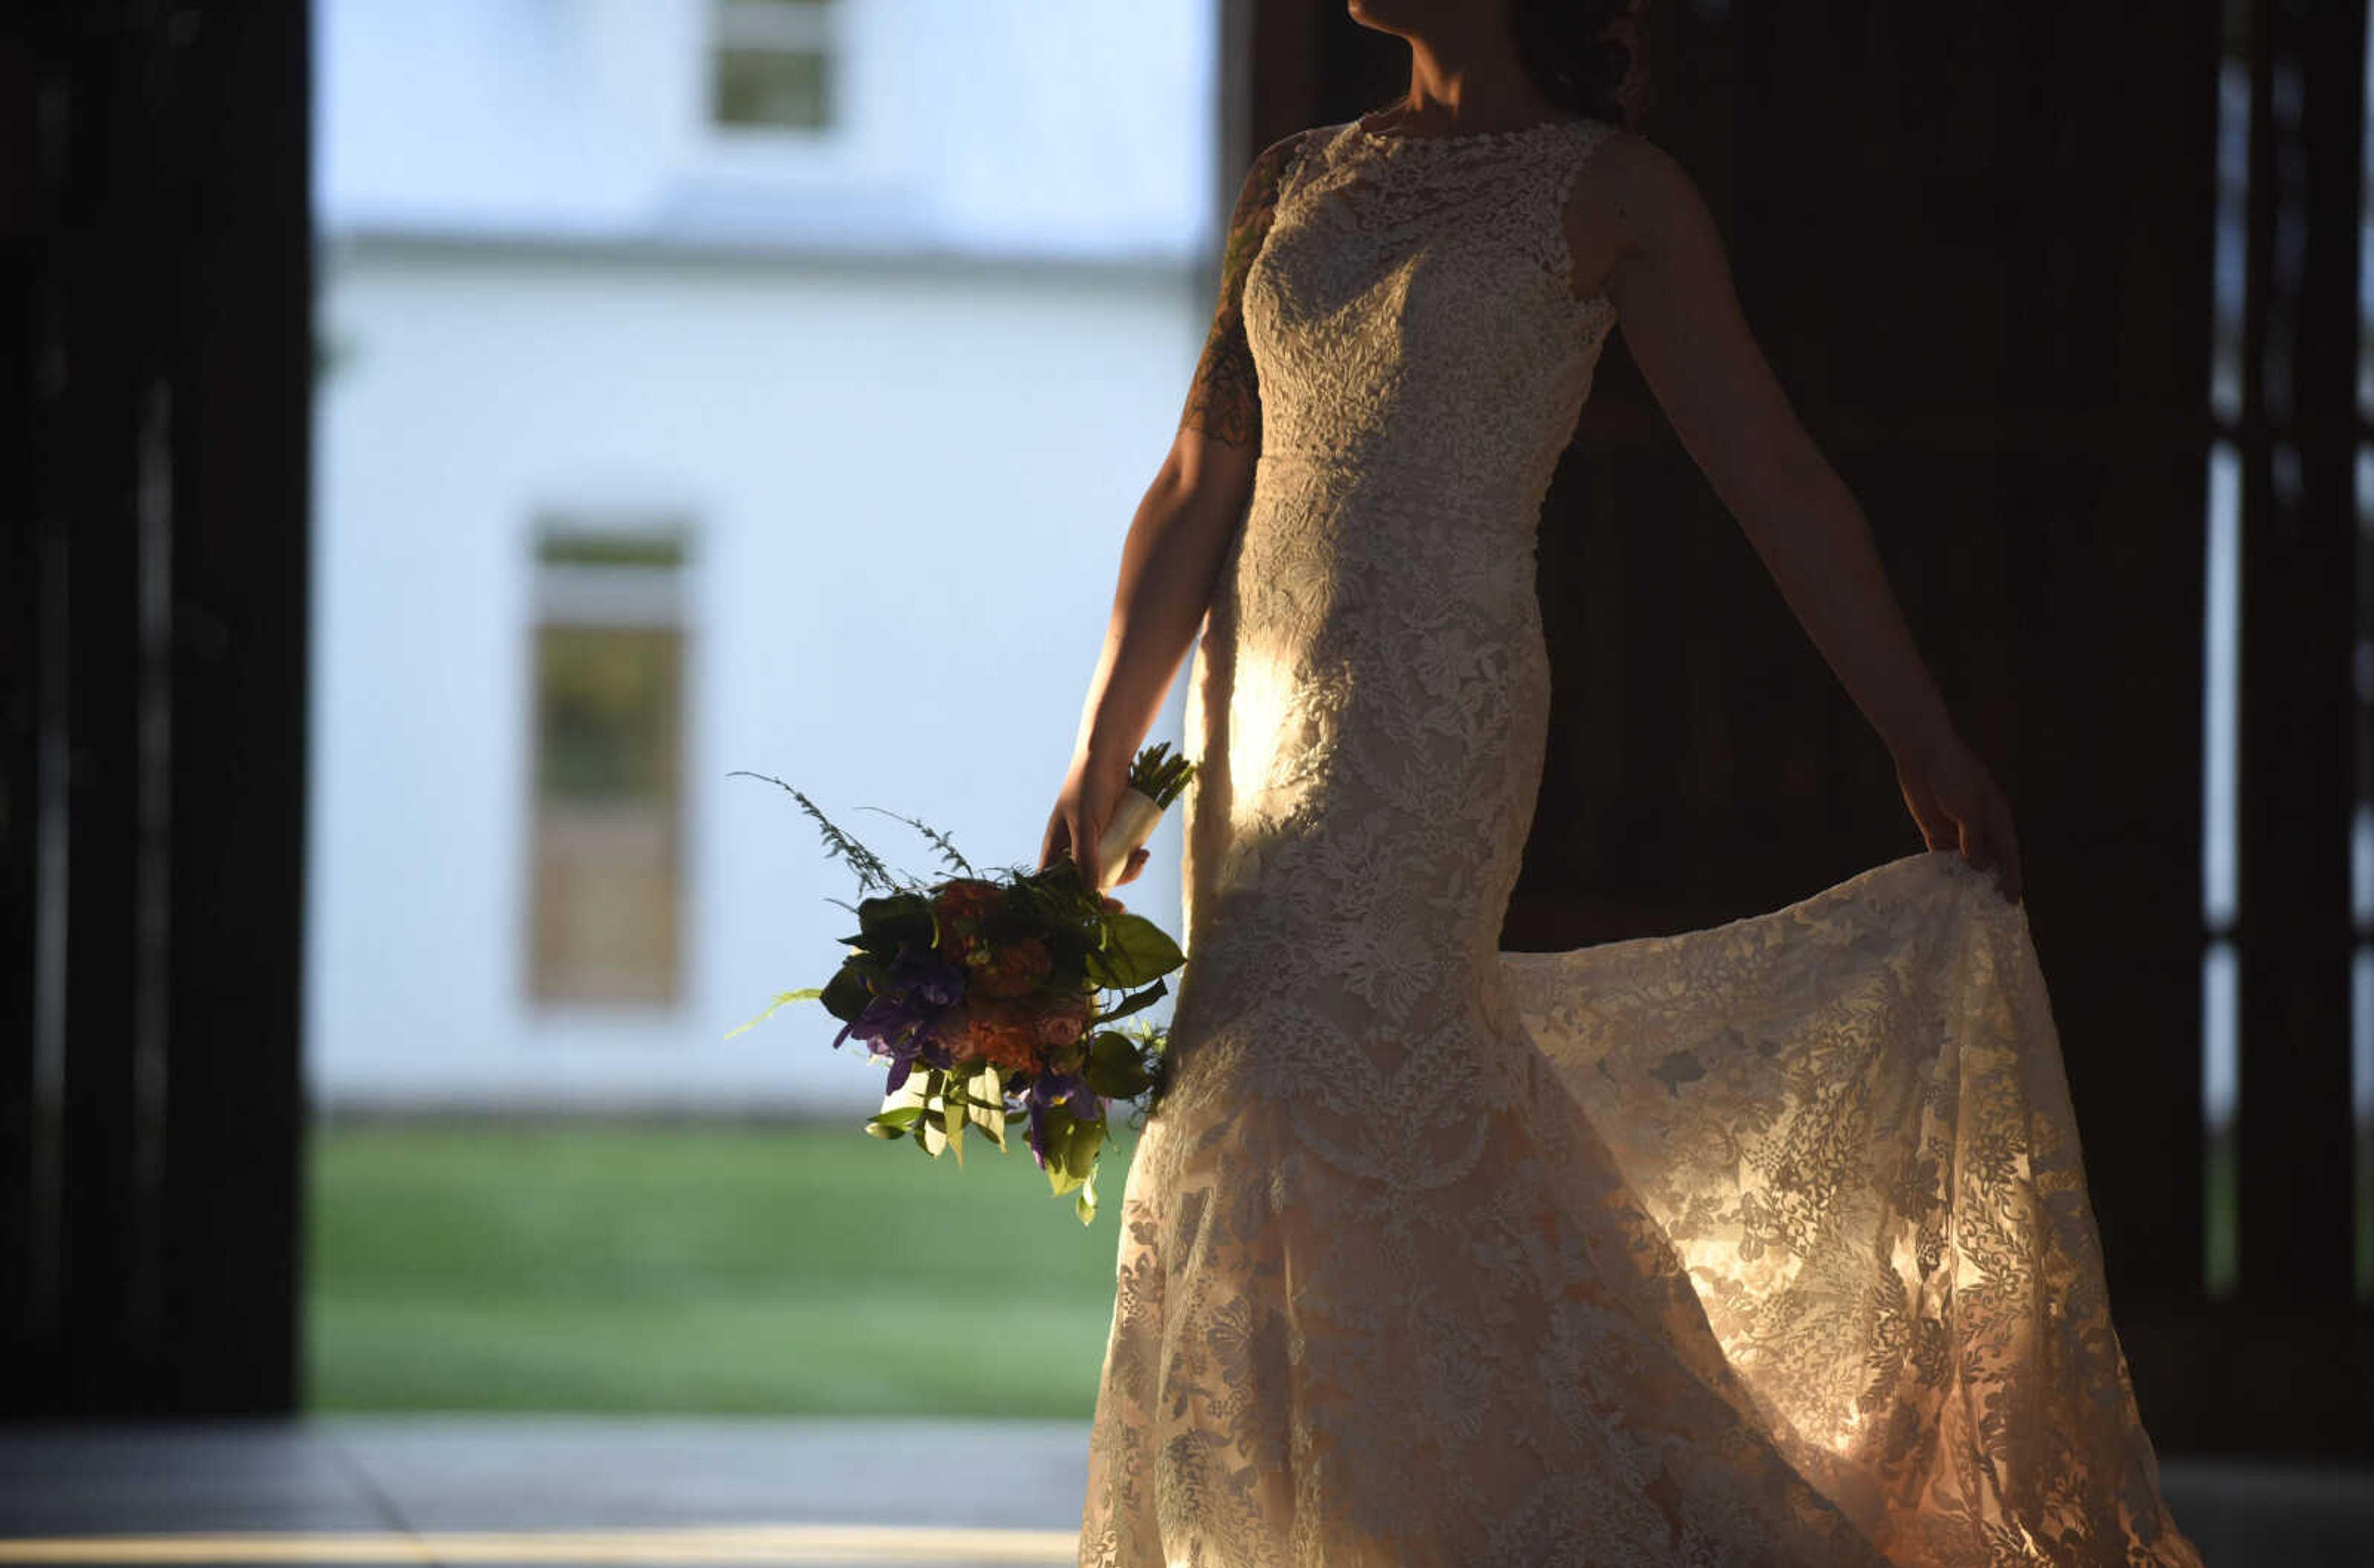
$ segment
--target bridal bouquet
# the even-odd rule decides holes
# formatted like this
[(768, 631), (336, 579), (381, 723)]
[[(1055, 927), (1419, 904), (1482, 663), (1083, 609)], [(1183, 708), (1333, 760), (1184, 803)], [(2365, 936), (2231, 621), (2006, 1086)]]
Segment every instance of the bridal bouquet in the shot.
[[(795, 1000), (817, 1000), (843, 1024), (832, 1046), (854, 1037), (869, 1046), (869, 1059), (889, 1064), (884, 1103), (864, 1129), (884, 1140), (910, 1139), (933, 1156), (953, 1151), (960, 1165), (969, 1129), (1005, 1150), (1007, 1119), (1027, 1116), (1028, 1147), (1057, 1196), (1075, 1190), (1075, 1210), (1085, 1225), (1095, 1218), (1097, 1162), (1106, 1133), (1109, 1101), (1140, 1101), (1150, 1110), (1160, 1089), (1166, 1031), (1146, 1024), (1112, 1027), (1166, 994), (1165, 977), (1185, 961), (1169, 935), (1087, 883), (1070, 857), (1034, 873), (1012, 867), (982, 876), (944, 836), (912, 818), (897, 817), (926, 837), (958, 874), (929, 883), (892, 871), (869, 848), (834, 825), (803, 792), (768, 775), (746, 774), (784, 788), (819, 825), (829, 853), (844, 858), (859, 878), (858, 932), (841, 940), (852, 950), (825, 986), (784, 992), (730, 1039)], [(1108, 879), (1146, 839), (1195, 768), (1162, 743), (1141, 751), (1129, 769), (1128, 786), (1099, 843), (1099, 860)]]

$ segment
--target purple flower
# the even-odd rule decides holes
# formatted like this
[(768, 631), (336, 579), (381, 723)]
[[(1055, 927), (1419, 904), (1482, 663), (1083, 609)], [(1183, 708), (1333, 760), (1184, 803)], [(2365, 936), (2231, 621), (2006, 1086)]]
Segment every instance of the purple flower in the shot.
[(832, 1043), (836, 1048), (852, 1036), (870, 1045), (870, 1057), (892, 1063), (885, 1093), (894, 1093), (905, 1082), (917, 1060), (930, 1067), (945, 1069), (954, 1065), (953, 1053), (933, 1032), (941, 1016), (963, 999), (964, 980), (962, 966), (938, 959), (928, 951), (903, 945), (893, 962), (887, 980), (855, 1018), (846, 1023)]
[(1046, 1168), (1045, 1112), (1051, 1106), (1064, 1105), (1075, 1122), (1101, 1121), (1105, 1113), (1104, 1103), (1079, 1074), (1059, 1074), (1040, 1072), (1022, 1095), (1028, 1113), (1028, 1142), (1039, 1169)]

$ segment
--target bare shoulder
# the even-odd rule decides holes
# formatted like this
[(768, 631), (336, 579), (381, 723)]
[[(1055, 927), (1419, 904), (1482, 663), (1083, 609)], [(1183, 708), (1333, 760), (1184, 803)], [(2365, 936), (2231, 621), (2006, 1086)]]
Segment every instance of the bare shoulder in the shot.
[(1710, 231), (1705, 202), (1690, 174), (1672, 154), (1638, 132), (1618, 128), (1601, 140), (1577, 175), (1562, 215), (1577, 278), (1604, 285), (1625, 260), (1668, 250), (1678, 237), (1694, 237)]
[(1652, 230), (1704, 205), (1695, 181), (1677, 158), (1662, 146), (1636, 131), (1617, 128), (1604, 137), (1584, 163), (1574, 182), (1566, 211), (1569, 227), (1588, 222), (1609, 226), (1628, 234)]

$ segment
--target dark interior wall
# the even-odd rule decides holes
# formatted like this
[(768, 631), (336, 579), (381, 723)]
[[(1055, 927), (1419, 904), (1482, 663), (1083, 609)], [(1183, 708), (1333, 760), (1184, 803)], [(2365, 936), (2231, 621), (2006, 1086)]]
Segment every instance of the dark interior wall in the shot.
[[(2260, 845), (2250, 933), (2269, 1019), (2250, 1036), (2266, 1146), (2244, 1192), (2263, 1191), (2255, 1287), (2229, 1304), (2204, 1296), (2201, 1064), (2203, 621), (2217, 76), (2227, 9), (2243, 18), (2259, 59), (2310, 60), (2305, 127), (2322, 134), (2309, 290), (2354, 269), (2363, 6), (2280, 0), (2072, 6), (2043, 0), (1942, 9), (1838, 0), (1662, 0), (1647, 7), (1651, 99), (1639, 128), (1689, 169), (1719, 218), (1748, 318), (1808, 427), (1863, 503), (1910, 619), (1965, 734), (2011, 795), (2023, 844), (2031, 927), (2051, 987), (2119, 1314), (2145, 1413), (2165, 1446), (2334, 1449), (2374, 1441), (2365, 1310), (2347, 1298), (2345, 802), (2348, 669), (2334, 637), (2351, 614), (2350, 521), (2337, 480), (2281, 535), (2245, 528), (2251, 551), (2287, 551), (2281, 570), (2262, 569), (2242, 661), (2288, 694), (2263, 710), (2245, 767), (2247, 841)], [(1694, 927), (1777, 907), (1921, 846), (1886, 754), (1796, 625), (1749, 544), (1680, 447), (1625, 352), (1620, 327), (1543, 515), (1540, 587), (1557, 683), (1550, 762), (1504, 946), (1544, 949)], [(1352, 24), (1339, 0), (1255, 7), (1242, 149), (1376, 106), (1406, 88), (1406, 46)], [(2325, 300), (2326, 350), (2340, 357), (2355, 307)], [(2306, 1308), (2284, 1258), (2317, 1252)], [(2321, 1378), (2290, 1346), (2344, 1347)], [(2281, 1140), (2310, 1125), (2312, 1154), (2287, 1167)], [(2262, 159), (2295, 158), (2262, 130)], [(2316, 605), (2304, 625), (2274, 604)], [(2271, 246), (2276, 214), (2253, 208)]]
[(2234, 924), (2242, 1067), (2235, 1149), (2239, 1266), (2232, 1325), (2204, 1351), (2231, 1362), (2239, 1425), (2292, 1422), (2374, 1451), (2374, 1304), (2353, 1298), (2350, 965), (2354, 944), (2347, 859), (2352, 807), (2368, 783), (2354, 776), (2357, 678), (2374, 647), (2361, 642), (2355, 459), (2374, 439), (2357, 381), (2368, 333), (2358, 298), (2366, 211), (2366, 5), (2363, 0), (2258, 0), (2228, 6), (2227, 31), (2251, 101), (2239, 409), (2220, 428), (2239, 463), (2241, 528), (2239, 907)]
[(8, 1349), (0, 1413), (56, 1415), (284, 1410), (297, 1400), (300, 1105), (300, 1023), (311, 298), (306, 9), (303, 6), (46, 0), (0, 19), (0, 262), (8, 293), (6, 568), (0, 579), (0, 928), (10, 943), (0, 1002), (0, 1331)]

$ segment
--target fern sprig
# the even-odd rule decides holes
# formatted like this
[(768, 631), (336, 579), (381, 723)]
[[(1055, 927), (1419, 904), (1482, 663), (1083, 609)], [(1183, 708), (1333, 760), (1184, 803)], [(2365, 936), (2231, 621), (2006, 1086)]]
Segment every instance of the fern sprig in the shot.
[(829, 853), (842, 858), (858, 876), (861, 892), (869, 887), (878, 887), (887, 892), (897, 892), (902, 884), (879, 856), (863, 843), (836, 826), (804, 792), (775, 777), (747, 770), (735, 770), (727, 776), (753, 777), (774, 784), (793, 795), (803, 810), (817, 823)]
[(971, 864), (957, 848), (947, 837), (916, 819), (876, 806), (858, 807), (889, 816), (914, 828), (934, 845), (946, 863), (968, 876), (977, 875)]

